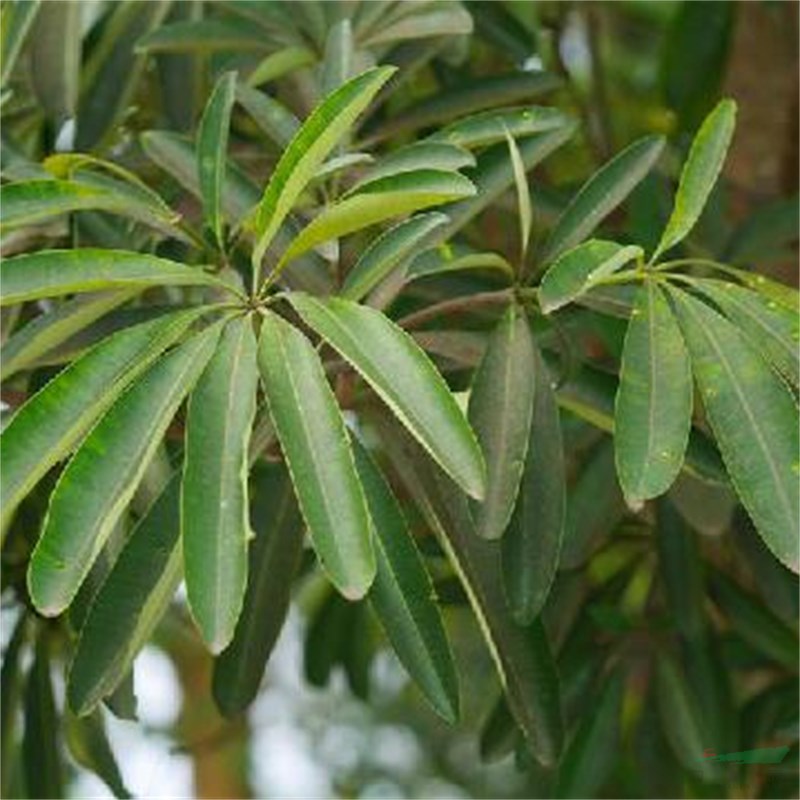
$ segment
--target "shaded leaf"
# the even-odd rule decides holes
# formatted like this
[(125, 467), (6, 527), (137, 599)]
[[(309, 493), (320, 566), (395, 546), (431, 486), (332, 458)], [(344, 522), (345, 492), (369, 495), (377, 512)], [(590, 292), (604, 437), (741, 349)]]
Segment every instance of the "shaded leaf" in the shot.
[(0, 85), (5, 86), (11, 74), (18, 56), (35, 20), (40, 4), (39, 0), (28, 0), (24, 2), (17, 2), (4, 4), (0, 18), (0, 47), (3, 53), (2, 66), (0, 66)]
[(156, 53), (161, 52), (179, 53), (192, 52), (239, 52), (243, 50), (258, 50), (265, 49), (269, 46), (262, 32), (250, 25), (238, 21), (230, 20), (203, 19), (177, 22), (161, 26), (139, 39), (136, 45), (136, 52)]
[(447, 244), (428, 251), (415, 258), (408, 270), (407, 279), (409, 281), (428, 276), (464, 270), (498, 270), (504, 272), (509, 278), (513, 277), (513, 268), (503, 256), (492, 252), (480, 252), (463, 245), (451, 246)]
[(300, 126), (300, 122), (287, 108), (267, 94), (244, 84), (238, 83), (236, 87), (236, 99), (250, 115), (261, 130), (281, 148), (286, 147)]
[(20, 769), (14, 749), (18, 742), (20, 727), (17, 720), (24, 687), (23, 656), (30, 629), (30, 616), (23, 611), (15, 623), (9, 640), (3, 652), (2, 666), (0, 670), (0, 738), (0, 783), (3, 797), (10, 797), (11, 775)]

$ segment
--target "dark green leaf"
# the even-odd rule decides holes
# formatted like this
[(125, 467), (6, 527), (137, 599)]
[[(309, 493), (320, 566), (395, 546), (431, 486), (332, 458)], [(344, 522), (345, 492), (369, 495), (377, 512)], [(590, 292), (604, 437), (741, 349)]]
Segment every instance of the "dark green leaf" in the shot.
[(480, 754), (482, 759), (488, 763), (502, 759), (514, 751), (520, 731), (508, 707), (505, 696), (501, 694), (481, 730), (479, 745)]
[(470, 152), (457, 145), (446, 143), (422, 141), (416, 142), (388, 153), (366, 172), (361, 182), (365, 183), (406, 172), (411, 172), (423, 169), (431, 169), (445, 171), (455, 171), (463, 167), (475, 166), (475, 159)]
[(239, 52), (243, 50), (263, 50), (269, 46), (262, 32), (250, 25), (237, 21), (226, 21), (208, 19), (177, 22), (159, 27), (147, 35), (139, 39), (136, 45), (136, 52), (168, 52), (172, 53), (197, 52), (205, 53), (218, 51), (229, 52)]
[(23, 678), (23, 663), (22, 659), (30, 628), (30, 616), (22, 610), (3, 653), (2, 666), (0, 670), (0, 785), (3, 797), (10, 797), (11, 775), (19, 769), (14, 748), (18, 744), (19, 732), (18, 716), (24, 683)]

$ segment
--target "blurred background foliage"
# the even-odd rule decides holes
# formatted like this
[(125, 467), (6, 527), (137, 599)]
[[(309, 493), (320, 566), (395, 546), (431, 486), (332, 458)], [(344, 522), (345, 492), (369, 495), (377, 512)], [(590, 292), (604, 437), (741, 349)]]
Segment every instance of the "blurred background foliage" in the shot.
[[(530, 175), (536, 229), (546, 229), (586, 177), (621, 148), (645, 133), (666, 133), (671, 144), (660, 165), (605, 224), (619, 240), (654, 244), (668, 215), (677, 168), (700, 121), (723, 94), (737, 99), (741, 113), (721, 185), (686, 247), (695, 255), (714, 257), (797, 285), (798, 163), (797, 3), (621, 0), (617, 2), (260, 2), (71, 2), (46, 3), (17, 54), (24, 18), (3, 1), (2, 172), (7, 179), (33, 175), (40, 160), (58, 150), (89, 150), (126, 166), (158, 188), (183, 214), (198, 214), (196, 203), (147, 153), (139, 133), (154, 129), (192, 134), (215, 77), (224, 67), (249, 75), (302, 119), (319, 100), (323, 81), (317, 80), (329, 29), (343, 18), (353, 19), (357, 60), (401, 65), (401, 85), (361, 128), (365, 140), (403, 143), (459, 114), (529, 99), (514, 76), (555, 75), (564, 80), (546, 92), (546, 101), (581, 119), (580, 133)], [(613, 473), (609, 437), (564, 410), (563, 423), (572, 484), (568, 525), (579, 526), (585, 547), (561, 571), (545, 616), (558, 656), (572, 758), (584, 771), (560, 795), (619, 797), (797, 797), (797, 580), (765, 551), (729, 490), (684, 476), (667, 499), (637, 517), (627, 514)], [(555, 781), (519, 753), (492, 667), (460, 589), (445, 571), (437, 587), (460, 664), (464, 713), (455, 732), (424, 707), (359, 604), (347, 605), (308, 572), (298, 582), (298, 602), (267, 670), (264, 690), (248, 718), (229, 723), (216, 714), (209, 692), (211, 660), (191, 632), (182, 602), (176, 605), (136, 668), (142, 730), (110, 718), (110, 730), (127, 784), (145, 796), (257, 797), (548, 797), (556, 793)], [(582, 359), (613, 363), (619, 356), (625, 322), (583, 308), (568, 321)], [(231, 135), (232, 155), (245, 177), (262, 186), (278, 151), (247, 116), (236, 112)], [(470, 240), (511, 256), (516, 249), (516, 200), (509, 191), (468, 230)], [(729, 765), (711, 775), (701, 765), (704, 748), (735, 750), (784, 744), (792, 749), (781, 765)], [(421, 281), (408, 309), (480, 288), (482, 278), (464, 275)], [(101, 213), (80, 217), (86, 240), (135, 249), (142, 229), (109, 227)], [(102, 784), (64, 762), (71, 796), (101, 795)], [(14, 603), (7, 602), (3, 611), (4, 674), (13, 654)], [(698, 713), (705, 737), (689, 742), (680, 726)], [(459, 359), (442, 352), (453, 385), (459, 382)], [(665, 667), (652, 682), (653, 667), (667, 651), (680, 667)], [(4, 586), (14, 581), (13, 554), (3, 556)], [(480, 334), (488, 322), (478, 313), (463, 323)], [(4, 777), (3, 796), (14, 796), (14, 774)], [(43, 764), (23, 743), (23, 757)], [(3, 694), (21, 689), (3, 681)], [(34, 521), (42, 509), (23, 509)], [(56, 702), (64, 685), (56, 675)]]

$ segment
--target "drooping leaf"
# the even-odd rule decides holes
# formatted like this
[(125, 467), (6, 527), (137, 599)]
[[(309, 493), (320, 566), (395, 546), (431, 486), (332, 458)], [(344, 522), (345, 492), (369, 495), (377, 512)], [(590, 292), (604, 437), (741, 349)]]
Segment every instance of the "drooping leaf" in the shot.
[(274, 170), (257, 210), (253, 224), (256, 242), (253, 254), (253, 263), (257, 268), (279, 227), (290, 211), (296, 200), (335, 145), (370, 102), (375, 94), (394, 72), (394, 68), (374, 68), (350, 80), (323, 101), (303, 124), (287, 147)]
[(207, 309), (199, 308), (164, 316), (119, 332), (99, 344), (62, 372), (22, 406), (7, 425), (1, 436), (0, 459), (0, 495), (4, 518), (8, 518), (19, 503), (52, 466), (69, 454), (89, 428), (152, 363), (163, 351), (176, 342)]
[(366, 173), (360, 183), (365, 183), (406, 172), (430, 169), (444, 171), (455, 171), (463, 167), (475, 166), (475, 159), (469, 151), (454, 144), (422, 141), (413, 143), (393, 151), (382, 157)]
[(69, 605), (106, 540), (135, 492), (143, 473), (186, 394), (190, 391), (212, 354), (219, 334), (219, 325), (215, 324), (163, 357), (125, 394), (116, 402), (86, 438), (60, 477), (52, 496), (43, 531), (31, 557), (28, 573), (28, 587), (36, 608), (47, 617), (59, 614)]
[(589, 178), (562, 213), (544, 245), (540, 258), (541, 264), (549, 264), (566, 251), (578, 245), (622, 202), (650, 171), (664, 150), (665, 140), (660, 136), (648, 136), (634, 142), (614, 157)]
[(544, 106), (527, 106), (518, 108), (491, 110), (451, 123), (428, 137), (424, 142), (437, 143), (447, 143), (465, 148), (475, 149), (505, 141), (506, 131), (516, 140), (535, 134), (551, 131), (571, 124), (570, 118), (557, 108)]
[(449, 173), (436, 170), (420, 170), (380, 179), (360, 187), (358, 193), (349, 195), (324, 211), (302, 230), (282, 255), (271, 277), (274, 279), (288, 262), (318, 245), (391, 218), (473, 195), (476, 191), (470, 181), (457, 173)]
[(485, 470), (481, 452), (473, 434), (444, 381), (424, 353), (405, 332), (396, 326), (380, 312), (340, 298), (332, 298), (324, 301), (294, 292), (289, 299), (301, 317), (354, 367), (372, 387), (409, 431), (468, 494), (479, 499), (483, 494), (485, 486)]
[(752, 346), (744, 339), (736, 326), (708, 306), (683, 291), (671, 290), (671, 295), (692, 360), (692, 367), (709, 421), (735, 489), (765, 542), (775, 556), (793, 571), (798, 572), (798, 532), (800, 528), (797, 488), (798, 470), (798, 409), (787, 387)]
[(300, 126), (299, 120), (283, 105), (267, 94), (244, 84), (238, 83), (236, 87), (236, 99), (250, 115), (261, 130), (281, 148), (286, 147)]
[(735, 128), (736, 104), (733, 100), (725, 99), (720, 102), (704, 121), (695, 138), (684, 166), (676, 194), (672, 214), (650, 261), (655, 262), (661, 254), (680, 242), (691, 230), (699, 218), (721, 170)]
[(640, 258), (643, 252), (641, 248), (635, 245), (625, 246), (609, 241), (592, 239), (562, 254), (549, 268), (542, 279), (539, 291), (539, 301), (543, 312), (547, 314), (560, 308), (589, 291), (592, 287), (623, 267), (630, 261)]
[(486, 539), (499, 539), (506, 530), (516, 502), (528, 450), (536, 384), (534, 342), (525, 312), (511, 305), (495, 329), (474, 378), (470, 395), (468, 417), (485, 457), (487, 468), (486, 494), (482, 503), (471, 503), (477, 533)]
[(359, 300), (367, 294), (393, 271), (400, 268), (422, 250), (426, 247), (431, 232), (447, 222), (447, 216), (436, 212), (420, 214), (398, 224), (376, 238), (362, 254), (354, 266), (348, 273), (341, 290), (340, 295), (351, 300)]
[(99, 709), (84, 717), (77, 717), (67, 709), (65, 716), (65, 738), (71, 754), (80, 765), (93, 772), (104, 781), (116, 798), (131, 798), (132, 796), (125, 786), (105, 730), (104, 720)]
[(129, 674), (134, 659), (157, 625), (178, 587), (182, 575), (180, 541), (180, 473), (177, 473), (132, 531), (113, 567), (94, 599), (80, 633), (68, 675), (67, 698), (70, 706), (75, 713), (82, 716), (91, 712), (103, 698), (109, 696)]
[(433, 708), (446, 720), (452, 723), (458, 718), (458, 683), (450, 649), (439, 612), (434, 600), (434, 590), (399, 505), (386, 481), (363, 446), (353, 439), (356, 465), (375, 527), (376, 578), (369, 592), (368, 597), (398, 657)]
[(615, 406), (614, 437), (617, 473), (628, 505), (635, 508), (645, 500), (662, 494), (671, 486), (681, 469), (691, 426), (693, 392), (690, 361), (679, 326), (661, 289), (649, 279), (640, 287), (626, 334)]
[(358, 480), (343, 420), (317, 354), (308, 339), (298, 330), (274, 314), (268, 313), (263, 320), (259, 344), (258, 359), (272, 418), (288, 464), (298, 501), (323, 568), (339, 591), (349, 599), (358, 599), (366, 593), (375, 575), (375, 560), (371, 544), (371, 524), (363, 492)]
[(87, 248), (67, 250), (47, 250), (11, 257), (0, 262), (0, 306), (46, 297), (60, 296), (77, 292), (91, 292), (111, 289), (144, 288), (156, 286), (211, 286), (231, 292), (235, 291), (231, 285), (197, 267), (192, 267), (176, 262), (142, 253)]
[(36, 317), (6, 340), (0, 349), (0, 377), (4, 380), (20, 370), (28, 367), (40, 357), (101, 317), (109, 311), (123, 304), (139, 291), (134, 289), (115, 292), (109, 292), (77, 297), (62, 303), (49, 312)]
[(257, 696), (265, 667), (287, 615), (291, 598), (292, 582), (299, 565), (303, 547), (302, 522), (289, 475), (283, 465), (271, 465), (255, 472), (255, 495), (253, 503), (252, 522), (257, 533), (249, 554), (247, 591), (233, 640), (215, 661), (212, 687), (215, 701), (223, 714), (231, 718), (245, 709)]
[(520, 488), (510, 525), (502, 540), (503, 583), (511, 612), (520, 624), (529, 625), (541, 611), (551, 589), (559, 562), (565, 523), (566, 483), (561, 425), (551, 375), (538, 350), (534, 348), (533, 378), (535, 382), (533, 412), (528, 446)]
[(213, 653), (220, 653), (231, 641), (242, 605), (247, 581), (247, 546), (251, 535), (248, 517), (247, 464), (248, 443), (255, 413), (258, 372), (256, 360), (257, 345), (250, 316), (240, 316), (226, 324), (214, 353), (192, 392), (188, 404), (181, 518), (184, 569), (189, 606), (205, 641)]
[(197, 135), (198, 172), (203, 201), (204, 222), (222, 249), (224, 243), (223, 238), (222, 200), (225, 181), (225, 175), (230, 119), (235, 96), (236, 84), (236, 72), (226, 72), (218, 80), (210, 96), (201, 119)]

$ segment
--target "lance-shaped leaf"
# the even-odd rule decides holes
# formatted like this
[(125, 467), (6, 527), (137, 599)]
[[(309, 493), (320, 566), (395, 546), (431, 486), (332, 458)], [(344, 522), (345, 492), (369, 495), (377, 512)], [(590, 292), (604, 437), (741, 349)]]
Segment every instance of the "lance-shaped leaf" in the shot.
[(449, 272), (468, 270), (497, 270), (505, 273), (506, 277), (513, 279), (514, 271), (510, 263), (502, 256), (493, 252), (481, 252), (461, 244), (452, 246), (448, 243), (427, 251), (414, 259), (408, 270), (407, 279), (409, 281), (428, 276)]
[(343, 297), (353, 300), (360, 300), (392, 272), (407, 262), (427, 246), (430, 239), (430, 233), (448, 221), (446, 216), (437, 212), (432, 212), (415, 216), (398, 224), (376, 238), (362, 254), (345, 279), (341, 292)]
[(444, 548), (451, 563), (459, 575), (497, 668), (511, 710), (534, 757), (546, 767), (558, 762), (563, 736), (557, 672), (544, 629), (539, 619), (527, 628), (518, 625), (510, 615), (503, 592), (499, 543), (485, 540), (478, 536), (472, 522), (466, 498), (449, 479), (427, 459), (421, 449), (396, 423), (387, 422), (382, 439), (390, 459)]
[(283, 105), (265, 93), (241, 83), (236, 85), (236, 99), (250, 115), (261, 130), (281, 148), (286, 147), (300, 126), (299, 120)]
[(490, 540), (502, 537), (512, 515), (523, 472), (529, 441), (536, 383), (533, 337), (524, 311), (512, 306), (508, 310), (492, 334), (472, 386), (469, 403), (468, 419), (477, 435), (487, 466), (487, 482), (483, 503), (472, 502), (471, 507), (478, 534)]
[(437, 170), (419, 170), (373, 181), (359, 188), (358, 193), (350, 195), (324, 211), (302, 230), (283, 254), (276, 267), (273, 280), (288, 262), (318, 245), (391, 218), (475, 194), (475, 188), (470, 181), (457, 173), (450, 173)]
[(375, 575), (375, 559), (371, 544), (372, 528), (362, 488), (358, 480), (343, 420), (318, 355), (309, 341), (299, 330), (272, 313), (268, 313), (263, 320), (258, 355), (258, 359), (272, 418), (288, 464), (299, 503), (321, 563), (334, 585), (347, 599), (358, 599), (366, 593)]
[(469, 494), (477, 499), (482, 498), (485, 488), (485, 468), (481, 452), (474, 435), (445, 382), (428, 358), (411, 337), (378, 311), (336, 297), (325, 301), (295, 293), (289, 299), (304, 321), (318, 333), (360, 373), (404, 425), (456, 482)]
[(501, 694), (481, 730), (479, 745), (479, 750), (482, 760), (490, 763), (504, 758), (514, 752), (520, 732), (506, 701), (505, 696)]
[(180, 476), (178, 472), (133, 529), (106, 579), (94, 599), (80, 633), (68, 675), (67, 696), (70, 707), (80, 716), (91, 712), (102, 699), (110, 695), (129, 674), (134, 658), (151, 634), (166, 610), (181, 580), (181, 552), (179, 544)]
[(131, 798), (132, 796), (125, 786), (105, 729), (104, 721), (99, 709), (84, 717), (77, 717), (67, 709), (65, 715), (65, 738), (71, 754), (78, 764), (93, 772), (105, 782), (116, 798)]
[(98, 176), (93, 180), (69, 180), (41, 179), (6, 184), (0, 187), (0, 201), (2, 208), (0, 215), (0, 231), (6, 232), (30, 225), (47, 221), (55, 217), (75, 211), (95, 210), (121, 215), (145, 224), (176, 238), (186, 238), (176, 225), (179, 216), (163, 203), (147, 193), (108, 178), (100, 182)]
[(614, 439), (617, 471), (628, 506), (636, 508), (645, 500), (662, 494), (671, 486), (681, 469), (690, 431), (693, 397), (691, 366), (680, 328), (661, 289), (649, 279), (640, 287), (626, 334), (621, 365), (620, 381), (615, 404)]
[(734, 132), (736, 112), (736, 103), (728, 98), (720, 102), (704, 121), (695, 137), (682, 171), (672, 213), (651, 260), (655, 261), (661, 254), (680, 242), (692, 229), (700, 216), (719, 175)]
[(548, 270), (543, 277), (539, 290), (539, 301), (543, 312), (548, 314), (576, 299), (629, 262), (640, 257), (643, 252), (639, 246), (624, 246), (607, 240), (590, 240), (564, 253)]
[(253, 254), (253, 265), (259, 265), (276, 232), (303, 190), (336, 144), (370, 103), (375, 94), (394, 72), (394, 68), (384, 67), (370, 70), (350, 80), (323, 101), (303, 124), (285, 150), (272, 175), (257, 210), (253, 226), (256, 237), (256, 244)]
[(354, 439), (353, 446), (357, 469), (375, 527), (376, 576), (368, 597), (398, 657), (433, 708), (447, 721), (454, 723), (458, 716), (458, 687), (455, 669), (439, 610), (434, 601), (434, 589), (400, 507), (389, 486), (365, 449)]
[(71, 250), (49, 250), (16, 256), (0, 262), (0, 305), (7, 305), (24, 301), (81, 292), (89, 292), (109, 289), (146, 288), (157, 286), (211, 286), (231, 292), (235, 291), (230, 285), (197, 267), (191, 267), (144, 253), (95, 249), (75, 249)]
[(15, 63), (35, 19), (40, 5), (39, 0), (30, 0), (30, 2), (22, 2), (10, 4), (3, 7), (2, 12), (2, 26), (0, 26), (0, 47), (3, 53), (2, 65), (0, 69), (0, 86), (5, 87)]
[(660, 136), (648, 136), (634, 142), (614, 157), (589, 178), (562, 213), (547, 240), (540, 257), (540, 263), (549, 264), (563, 253), (579, 244), (622, 202), (650, 171), (662, 153), (666, 141)]
[(790, 310), (773, 301), (768, 300), (759, 294), (732, 283), (718, 280), (705, 279), (697, 282), (696, 288), (714, 303), (747, 337), (762, 353), (765, 358), (788, 380), (796, 387), (800, 381), (800, 367), (797, 350), (800, 331), (797, 308)]
[(248, 443), (255, 413), (258, 372), (256, 360), (257, 347), (250, 316), (239, 316), (225, 326), (216, 350), (191, 395), (188, 406), (181, 520), (185, 578), (189, 605), (205, 641), (213, 653), (220, 653), (232, 639), (244, 596), (247, 580), (247, 545), (251, 534), (248, 517), (247, 464)]
[(577, 798), (596, 797), (613, 771), (619, 747), (622, 705), (625, 682), (623, 673), (618, 669), (607, 678), (592, 708), (591, 713), (584, 716), (565, 754), (559, 770), (558, 797)]
[(24, 497), (52, 466), (67, 456), (91, 426), (165, 349), (176, 342), (206, 309), (201, 308), (165, 316), (119, 332), (100, 343), (63, 371), (23, 405), (8, 424), (0, 437), (0, 504), (6, 519)]
[(47, 637), (42, 630), (37, 641), (34, 659), (28, 677), (25, 691), (24, 714), (25, 718), (24, 733), (21, 747), (26, 789), (31, 797), (54, 798), (64, 797), (63, 768), (58, 739), (59, 726), (50, 671), (50, 657)]
[(742, 336), (736, 326), (704, 303), (679, 290), (673, 290), (671, 294), (692, 361), (692, 367), (709, 421), (734, 486), (761, 536), (774, 555), (793, 571), (798, 572), (798, 533), (800, 526), (798, 503), (798, 410), (791, 393), (760, 355)]
[(162, 53), (179, 53), (240, 52), (244, 50), (260, 50), (267, 49), (269, 45), (261, 30), (239, 20), (222, 20), (205, 19), (176, 22), (162, 26), (137, 41), (136, 52)]
[(320, 66), (322, 82), (322, 95), (328, 95), (342, 85), (351, 77), (354, 48), (352, 25), (350, 19), (342, 19), (330, 27), (326, 38), (323, 59)]
[(283, 465), (272, 464), (255, 472), (252, 521), (257, 533), (249, 553), (248, 584), (243, 607), (232, 642), (215, 661), (212, 686), (215, 702), (225, 716), (232, 717), (244, 710), (256, 698), (266, 664), (284, 623), (290, 604), (292, 583), (300, 563), (303, 547), (302, 521), (288, 473)]
[(225, 181), (225, 174), (231, 112), (235, 98), (236, 72), (226, 72), (218, 80), (206, 105), (197, 134), (198, 174), (203, 200), (204, 222), (214, 236), (219, 246), (223, 246), (222, 198)]
[(306, 46), (300, 45), (290, 45), (267, 55), (253, 70), (247, 77), (247, 86), (256, 87), (306, 66), (314, 64), (317, 59), (316, 54)]
[(520, 228), (521, 260), (524, 260), (528, 245), (533, 218), (530, 195), (525, 166), (515, 139), (507, 132), (507, 141), (515, 182), (517, 197)]
[(466, 148), (474, 149), (505, 141), (506, 131), (517, 140), (538, 133), (546, 132), (571, 124), (570, 118), (557, 108), (543, 106), (528, 106), (517, 108), (487, 111), (450, 124), (428, 137), (425, 143), (445, 143)]
[[(463, 8), (457, 5), (448, 5), (405, 15), (404, 17), (387, 20), (387, 24), (370, 34), (364, 41), (364, 45), (368, 47), (406, 39), (418, 39), (423, 37), (468, 34), (472, 32), (473, 26), (471, 15)], [(406, 7), (401, 6), (399, 11), (405, 11)]]
[(427, 169), (446, 171), (455, 171), (463, 167), (474, 166), (476, 162), (474, 156), (467, 150), (452, 144), (440, 142), (417, 142), (393, 151), (381, 157), (379, 161), (367, 171), (360, 183), (365, 183), (406, 172)]
[(61, 475), (52, 496), (43, 532), (32, 554), (28, 572), (28, 586), (33, 601), (38, 610), (47, 616), (59, 614), (69, 605), (105, 542), (133, 496), (146, 468), (184, 397), (190, 391), (212, 354), (219, 334), (219, 325), (215, 324), (162, 358), (120, 399), (91, 431)]
[(124, 291), (101, 293), (73, 298), (58, 305), (51, 311), (36, 317), (15, 333), (0, 348), (0, 378), (5, 379), (20, 370), (29, 366), (53, 348), (67, 340), (74, 334), (90, 325), (109, 311), (121, 305), (139, 292), (135, 289)]
[(541, 612), (556, 575), (564, 531), (566, 500), (566, 481), (560, 418), (551, 376), (539, 352), (534, 349), (535, 363), (533, 370), (535, 383), (533, 413), (526, 459), (516, 504), (510, 525), (502, 540), (503, 583), (510, 608), (516, 620), (527, 626)]

